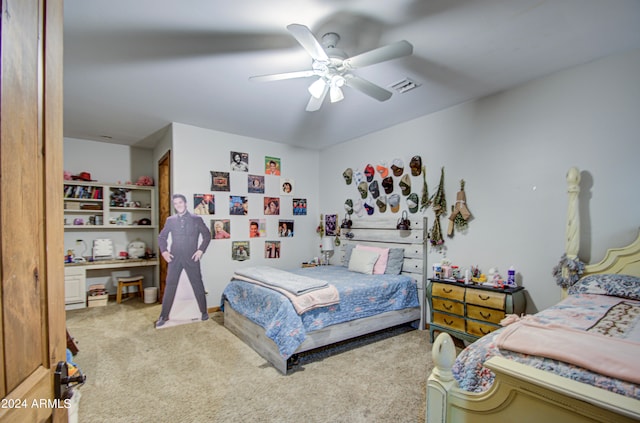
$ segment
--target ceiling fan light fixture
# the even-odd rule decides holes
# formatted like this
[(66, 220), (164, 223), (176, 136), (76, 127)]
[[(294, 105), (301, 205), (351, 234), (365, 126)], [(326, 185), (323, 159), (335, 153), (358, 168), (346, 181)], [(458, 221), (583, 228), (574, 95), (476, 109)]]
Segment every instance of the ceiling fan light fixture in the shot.
[(331, 86), (334, 87), (340, 87), (344, 86), (346, 82), (344, 77), (341, 75), (333, 75), (331, 79)]
[(311, 95), (316, 98), (320, 98), (323, 95), (326, 84), (324, 80), (321, 78), (319, 78), (309, 86), (308, 90)]
[(331, 103), (339, 102), (340, 101), (344, 99), (344, 96), (342, 91), (340, 87), (331, 85), (330, 90), (330, 97)]
[(413, 46), (405, 40), (379, 47), (350, 57), (341, 49), (336, 46), (341, 37), (336, 33), (331, 32), (325, 34), (320, 41), (311, 31), (308, 27), (300, 24), (291, 24), (286, 27), (291, 34), (312, 59), (311, 69), (305, 70), (250, 77), (253, 81), (274, 81), (306, 77), (318, 77), (308, 88), (311, 97), (306, 107), (307, 111), (318, 111), (328, 94), (332, 103), (340, 101), (344, 99), (342, 87), (346, 85), (378, 101), (386, 101), (392, 96), (391, 92), (350, 72), (351, 70), (365, 67), (411, 55), (413, 51)]

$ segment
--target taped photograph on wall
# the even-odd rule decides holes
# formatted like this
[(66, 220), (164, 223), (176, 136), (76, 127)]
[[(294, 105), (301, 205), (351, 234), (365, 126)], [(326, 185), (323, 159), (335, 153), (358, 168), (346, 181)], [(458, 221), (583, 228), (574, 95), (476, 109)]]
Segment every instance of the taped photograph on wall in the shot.
[(249, 219), (249, 234), (250, 238), (263, 237), (266, 235), (266, 231), (265, 227), (266, 227), (265, 219)]
[(281, 173), (281, 162), (280, 158), (265, 156), (265, 174), (270, 175), (274, 175), (279, 176)]
[(248, 212), (248, 199), (244, 196), (235, 196), (231, 195), (229, 203), (229, 215), (246, 215)]
[(230, 166), (231, 171), (237, 171), (248, 172), (249, 168), (248, 166), (249, 162), (248, 153), (234, 152), (233, 150), (230, 154), (231, 159)]
[(303, 198), (294, 198), (292, 203), (293, 207), (293, 215), (307, 215), (307, 199)]
[(279, 258), (280, 256), (280, 241), (266, 241), (265, 244), (265, 258)]
[(264, 200), (264, 214), (267, 215), (279, 215), (280, 203), (280, 199), (277, 197), (265, 197)]
[(293, 237), (294, 235), (294, 221), (292, 220), (280, 220), (279, 223), (278, 231), (278, 235), (281, 237)]
[(224, 191), (229, 192), (230, 190), (229, 172), (210, 171), (212, 180), (211, 187), (211, 191)]
[(244, 261), (250, 259), (250, 246), (248, 241), (232, 241), (232, 259), (238, 261)]
[(265, 184), (263, 175), (248, 175), (248, 193), (265, 193)]
[(211, 215), (215, 214), (215, 198), (213, 194), (194, 194), (194, 214), (199, 215)]
[(212, 238), (217, 240), (218, 239), (229, 239), (231, 230), (230, 229), (230, 219), (219, 219), (211, 221), (211, 226)]
[(335, 214), (326, 214), (325, 217), (325, 235), (328, 236), (336, 236), (337, 222), (337, 215)]
[(280, 181), (280, 191), (281, 195), (293, 195), (294, 193), (294, 189), (295, 185), (293, 180), (289, 178), (281, 178)]

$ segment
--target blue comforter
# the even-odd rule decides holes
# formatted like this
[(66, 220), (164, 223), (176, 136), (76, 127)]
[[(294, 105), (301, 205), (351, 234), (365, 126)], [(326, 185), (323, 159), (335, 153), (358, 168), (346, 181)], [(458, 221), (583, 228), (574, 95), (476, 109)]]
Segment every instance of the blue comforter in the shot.
[(306, 333), (335, 324), (406, 308), (419, 307), (417, 287), (410, 277), (399, 275), (368, 275), (352, 272), (341, 266), (321, 266), (313, 268), (292, 269), (292, 273), (327, 281), (336, 287), (340, 296), (340, 304), (314, 309), (301, 315), (297, 314), (290, 301), (283, 295), (271, 289), (239, 280), (231, 280), (222, 293), (222, 307), (225, 300), (238, 312), (264, 328), (267, 336), (275, 342), (282, 357), (287, 358), (292, 355), (306, 338)]

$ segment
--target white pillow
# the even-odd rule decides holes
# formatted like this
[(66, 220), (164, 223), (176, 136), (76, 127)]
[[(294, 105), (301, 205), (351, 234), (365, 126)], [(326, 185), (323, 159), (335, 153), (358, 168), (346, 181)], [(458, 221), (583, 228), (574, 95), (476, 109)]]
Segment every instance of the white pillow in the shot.
[(354, 248), (377, 252), (379, 255), (379, 257), (375, 265), (374, 264), (373, 274), (385, 274), (385, 270), (386, 270), (389, 252), (389, 248), (385, 248), (373, 247), (359, 244)]
[(373, 274), (373, 269), (375, 264), (379, 257), (379, 254), (375, 252), (367, 250), (354, 248), (352, 252), (351, 257), (349, 261), (348, 270), (365, 274)]

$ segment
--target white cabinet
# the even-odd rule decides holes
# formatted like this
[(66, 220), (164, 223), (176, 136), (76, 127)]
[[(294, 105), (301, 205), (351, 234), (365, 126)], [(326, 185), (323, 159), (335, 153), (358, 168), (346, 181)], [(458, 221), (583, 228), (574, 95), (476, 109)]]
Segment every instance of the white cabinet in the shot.
[(86, 274), (85, 269), (77, 267), (65, 267), (65, 308), (68, 310), (82, 308), (86, 307)]
[[(64, 181), (63, 188), (65, 251), (77, 258), (83, 257), (85, 262), (67, 265), (65, 269), (71, 271), (80, 268), (76, 272), (69, 273), (66, 283), (67, 296), (66, 301), (67, 307), (86, 306), (87, 284), (100, 283), (107, 285), (110, 293), (114, 292), (114, 276), (110, 269), (126, 268), (143, 265), (146, 285), (157, 286), (158, 270), (157, 260), (148, 260), (145, 254), (143, 264), (138, 264), (139, 256), (126, 259), (130, 243), (140, 243), (152, 252), (157, 252), (158, 223), (155, 187), (149, 186), (81, 181)], [(112, 246), (107, 254), (94, 254), (94, 247), (107, 242)], [(104, 264), (111, 259), (118, 260), (105, 268)], [(83, 272), (81, 279), (78, 272)], [(94, 263), (94, 259), (101, 260)]]

